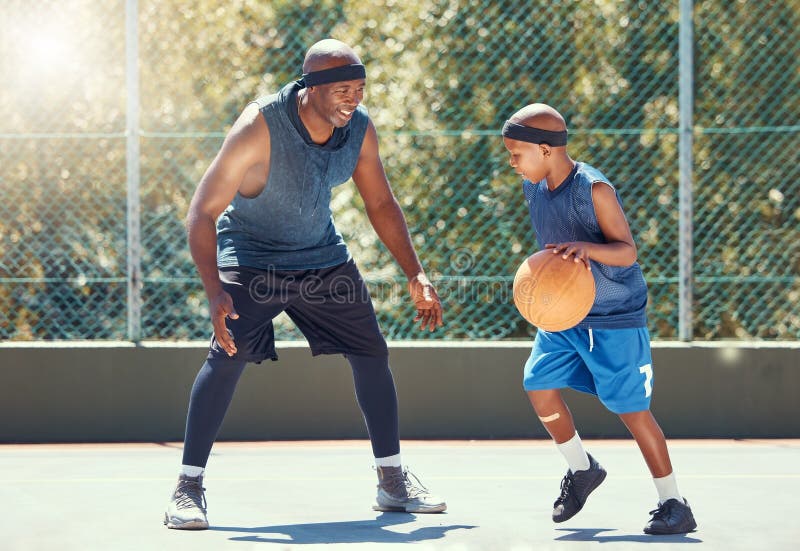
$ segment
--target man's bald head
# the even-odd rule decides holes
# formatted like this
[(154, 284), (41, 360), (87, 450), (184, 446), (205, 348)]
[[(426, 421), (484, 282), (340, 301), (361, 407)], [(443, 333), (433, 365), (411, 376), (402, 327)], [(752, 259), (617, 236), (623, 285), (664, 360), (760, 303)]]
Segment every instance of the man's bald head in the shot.
[(515, 113), (509, 120), (510, 122), (528, 127), (537, 128), (543, 130), (560, 132), (567, 130), (566, 124), (562, 115), (556, 110), (548, 105), (540, 103), (536, 103), (525, 106)]
[(324, 39), (311, 46), (307, 52), (304, 61), (302, 69), (304, 73), (308, 73), (351, 64), (362, 64), (359, 56), (347, 45), (339, 40), (331, 39)]

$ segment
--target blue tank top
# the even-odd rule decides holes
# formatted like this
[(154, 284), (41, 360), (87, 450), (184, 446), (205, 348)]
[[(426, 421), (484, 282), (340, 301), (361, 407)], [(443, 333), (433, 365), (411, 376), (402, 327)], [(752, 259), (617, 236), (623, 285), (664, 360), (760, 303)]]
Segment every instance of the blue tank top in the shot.
[(270, 166), (266, 185), (259, 195), (249, 198), (238, 193), (217, 221), (217, 262), (219, 267), (245, 266), (260, 269), (300, 270), (322, 268), (337, 265), (349, 260), (350, 254), (341, 235), (335, 228), (330, 205), (332, 189), (350, 179), (356, 166), (369, 120), (366, 109), (359, 105), (348, 125), (337, 129), (325, 145), (314, 144), (297, 116), (296, 95), (301, 85), (292, 82), (276, 94), (255, 100), (270, 131)]
[[(597, 169), (584, 163), (577, 164), (565, 181), (553, 191), (549, 191), (545, 179), (535, 184), (527, 180), (523, 180), (523, 191), (529, 207), (530, 217), (539, 247), (544, 248), (545, 244), (578, 241), (606, 243), (596, 216), (592, 199), (592, 185), (596, 182), (604, 182), (613, 188), (621, 207), (619, 194), (607, 178)], [(596, 287), (596, 298), (591, 310), (578, 327), (604, 329), (646, 327), (647, 286), (638, 262), (626, 267), (610, 266), (590, 260)]]

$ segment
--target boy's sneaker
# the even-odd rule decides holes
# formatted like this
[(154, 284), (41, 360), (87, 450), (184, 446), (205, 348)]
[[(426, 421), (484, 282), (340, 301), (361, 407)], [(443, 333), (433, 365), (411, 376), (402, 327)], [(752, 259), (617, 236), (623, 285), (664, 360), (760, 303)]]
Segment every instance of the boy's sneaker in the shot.
[(381, 511), (397, 511), (411, 513), (438, 513), (446, 510), (446, 502), (430, 494), (416, 476), (401, 467), (377, 467), (379, 481), (376, 502), (372, 510)]
[(209, 527), (206, 514), (206, 504), (203, 485), (203, 476), (193, 477), (180, 474), (177, 485), (164, 517), (164, 523), (168, 528), (194, 530), (203, 530)]
[(697, 525), (687, 501), (684, 498), (683, 502), (676, 499), (672, 498), (659, 505), (657, 509), (649, 512), (652, 516), (651, 520), (647, 524), (644, 529), (645, 533), (655, 535), (684, 534), (694, 531)]
[(571, 518), (582, 509), (590, 493), (598, 487), (606, 477), (606, 472), (591, 455), (587, 454), (590, 461), (589, 469), (578, 471), (574, 473), (568, 470), (561, 483), (561, 493), (555, 502), (552, 517), (553, 521), (557, 523), (563, 522)]

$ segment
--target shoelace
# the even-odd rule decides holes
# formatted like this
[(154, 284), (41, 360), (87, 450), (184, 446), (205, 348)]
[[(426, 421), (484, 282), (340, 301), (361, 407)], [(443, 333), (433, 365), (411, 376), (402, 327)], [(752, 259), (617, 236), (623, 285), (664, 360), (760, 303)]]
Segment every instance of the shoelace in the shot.
[[(412, 498), (429, 494), (428, 490), (421, 482), (416, 475), (406, 469), (403, 472), (403, 477), (408, 497)], [(413, 477), (413, 481), (409, 478), (409, 477)]]
[(656, 509), (649, 511), (649, 514), (653, 516), (652, 520), (665, 520), (669, 515), (671, 506), (667, 505), (667, 503), (663, 503)]
[(402, 471), (392, 475), (385, 480), (385, 484), (392, 488), (404, 487), (407, 498), (413, 498), (428, 495), (429, 491), (421, 482), (418, 477), (411, 472), (407, 468)]
[(573, 478), (568, 474), (562, 479), (561, 486), (561, 492), (560, 496), (556, 499), (556, 504), (564, 503), (569, 495), (573, 482)]
[(191, 481), (181, 481), (176, 491), (178, 497), (175, 500), (177, 509), (200, 508), (204, 513), (207, 507), (204, 492), (205, 488), (201, 487), (199, 483)]

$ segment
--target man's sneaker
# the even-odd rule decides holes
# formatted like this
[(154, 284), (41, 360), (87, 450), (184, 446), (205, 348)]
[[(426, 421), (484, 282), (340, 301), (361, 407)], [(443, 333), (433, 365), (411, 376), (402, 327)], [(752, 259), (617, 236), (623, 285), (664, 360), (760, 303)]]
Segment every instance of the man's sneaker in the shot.
[(697, 525), (687, 501), (684, 498), (683, 502), (673, 498), (659, 505), (657, 509), (649, 512), (652, 516), (651, 520), (647, 524), (644, 529), (644, 533), (655, 535), (684, 534), (694, 531)]
[(557, 523), (563, 522), (571, 518), (582, 509), (590, 493), (598, 487), (606, 477), (606, 472), (591, 455), (587, 453), (590, 463), (589, 469), (578, 471), (574, 473), (568, 470), (561, 483), (561, 494), (554, 503), (554, 508), (552, 514), (553, 521)]
[(164, 523), (168, 528), (194, 530), (203, 530), (209, 527), (206, 514), (206, 503), (202, 484), (203, 476), (193, 477), (180, 475), (174, 492), (164, 517)]
[(376, 502), (372, 510), (381, 511), (397, 511), (411, 513), (434, 513), (446, 511), (446, 502), (430, 494), (416, 476), (401, 467), (377, 467), (379, 481)]

